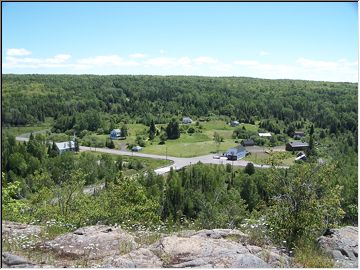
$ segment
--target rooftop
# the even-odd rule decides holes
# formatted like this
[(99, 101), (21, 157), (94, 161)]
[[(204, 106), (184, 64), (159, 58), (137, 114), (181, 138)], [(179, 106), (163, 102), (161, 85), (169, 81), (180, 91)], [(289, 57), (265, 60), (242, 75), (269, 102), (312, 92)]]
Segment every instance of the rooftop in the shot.
[(303, 142), (295, 141), (293, 142), (289, 142), (289, 144), (293, 147), (302, 147), (306, 146), (306, 147), (310, 145), (306, 142)]
[(75, 148), (75, 142), (73, 141), (65, 141), (67, 142), (63, 142), (55, 143), (57, 147), (60, 151), (63, 150), (69, 149), (71, 148)]

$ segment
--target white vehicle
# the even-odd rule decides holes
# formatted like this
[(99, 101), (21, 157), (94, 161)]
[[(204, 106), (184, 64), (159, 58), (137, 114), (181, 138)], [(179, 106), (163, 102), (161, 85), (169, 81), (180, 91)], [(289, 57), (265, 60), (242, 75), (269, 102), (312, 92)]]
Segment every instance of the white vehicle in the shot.
[(213, 159), (220, 159), (220, 156), (219, 155), (215, 155), (214, 154)]

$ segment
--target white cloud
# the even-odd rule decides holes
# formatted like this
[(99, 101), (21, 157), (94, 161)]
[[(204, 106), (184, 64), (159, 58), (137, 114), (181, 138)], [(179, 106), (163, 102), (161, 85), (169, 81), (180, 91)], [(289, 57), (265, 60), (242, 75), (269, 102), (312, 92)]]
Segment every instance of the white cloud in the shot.
[(339, 66), (339, 62), (327, 61), (311, 60), (303, 58), (300, 58), (295, 62), (306, 68), (313, 68), (325, 70), (333, 70), (338, 68)]
[(96, 66), (138, 66), (139, 64), (138, 62), (125, 60), (121, 57), (117, 55), (109, 55), (107, 56), (99, 56), (87, 58), (85, 58), (77, 60), (76, 64), (83, 68), (87, 66), (90, 68)]
[(260, 51), (259, 54), (260, 56), (264, 56), (269, 55), (269, 52), (264, 51)]
[(132, 58), (144, 58), (147, 56), (145, 54), (141, 53), (133, 53), (135, 54), (130, 54), (129, 57)]
[(194, 59), (194, 63), (198, 65), (207, 64), (214, 64), (218, 63), (218, 60), (214, 59), (214, 58), (206, 56), (202, 56), (198, 57)]
[(14, 48), (10, 48), (9, 50), (8, 48), (6, 54), (9, 56), (23, 56), (30, 55), (31, 53), (31, 52), (23, 48), (18, 49)]
[(65, 54), (60, 54), (50, 58), (44, 58), (46, 59), (40, 58), (19, 57), (11, 56), (6, 56), (6, 61), (3, 65), (3, 67), (8, 68), (34, 68), (32, 69), (41, 68), (63, 67), (69, 67), (67, 66), (69, 65), (65, 63), (71, 58), (71, 55)]
[(144, 64), (147, 65), (161, 67), (170, 67), (176, 65), (176, 60), (175, 58), (163, 57), (154, 57), (156, 58), (152, 58), (145, 61)]
[(238, 65), (246, 65), (244, 66), (251, 65), (258, 65), (258, 62), (253, 60), (240, 60), (233, 62)]

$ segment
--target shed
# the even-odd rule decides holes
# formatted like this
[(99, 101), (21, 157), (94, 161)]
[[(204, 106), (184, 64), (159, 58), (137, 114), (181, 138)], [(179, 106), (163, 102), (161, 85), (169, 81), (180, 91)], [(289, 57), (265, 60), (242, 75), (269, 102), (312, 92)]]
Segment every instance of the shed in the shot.
[(237, 160), (242, 158), (246, 156), (247, 152), (245, 148), (241, 145), (238, 146), (233, 148), (230, 148), (225, 154), (225, 155), (228, 159), (229, 160)]
[(295, 131), (294, 134), (293, 138), (296, 139), (300, 139), (305, 136), (304, 132), (302, 131)]
[(271, 133), (258, 133), (260, 137), (271, 137), (272, 136)]
[(286, 144), (286, 150), (289, 151), (298, 151), (305, 150), (309, 148), (309, 144), (306, 142), (301, 142), (297, 141), (295, 142), (290, 142)]
[(234, 127), (239, 125), (239, 122), (237, 121), (231, 121), (230, 124), (230, 126)]
[(255, 144), (255, 142), (251, 139), (245, 139), (241, 141), (241, 145), (245, 147), (248, 146), (254, 146)]
[(192, 123), (192, 119), (189, 117), (183, 117), (182, 121), (184, 125), (185, 124), (191, 124)]
[(113, 139), (119, 139), (121, 136), (121, 130), (119, 129), (113, 129), (110, 133), (110, 138)]

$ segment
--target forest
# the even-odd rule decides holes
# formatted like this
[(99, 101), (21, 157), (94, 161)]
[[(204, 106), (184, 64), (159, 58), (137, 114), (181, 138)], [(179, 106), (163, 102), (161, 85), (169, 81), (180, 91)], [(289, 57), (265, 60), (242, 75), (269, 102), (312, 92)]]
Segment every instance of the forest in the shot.
[[(16, 142), (15, 137), (4, 130), (2, 136), (2, 218), (8, 220), (44, 224), (51, 219), (66, 225), (58, 229), (63, 232), (82, 226), (100, 223), (109, 224), (122, 224), (129, 227), (144, 226), (151, 228), (163, 226), (168, 230), (211, 228), (241, 228), (250, 222), (257, 224), (253, 232), (263, 241), (286, 244), (288, 249), (299, 247), (304, 240), (312, 242), (330, 227), (357, 223), (358, 216), (357, 145), (357, 84), (288, 80), (270, 80), (228, 77), (133, 76), (57, 75), (9, 75), (3, 75), (2, 122), (3, 127), (28, 126), (43, 122), (50, 116), (54, 119), (53, 132), (78, 133), (102, 129), (106, 133), (117, 125), (142, 123), (150, 127), (150, 137), (155, 135), (155, 124), (167, 124), (168, 134), (180, 135), (175, 120), (187, 115), (198, 121), (216, 117), (248, 123), (260, 120), (260, 127), (275, 134), (291, 135), (306, 122), (314, 132), (314, 149), (308, 161), (298, 163), (288, 169), (255, 169), (250, 162), (245, 168), (220, 165), (195, 164), (163, 176), (156, 175), (143, 161), (127, 160), (109, 155), (94, 156), (90, 153), (69, 153), (58, 155), (52, 151), (52, 145), (39, 135), (31, 137), (29, 142)], [(104, 189), (89, 195), (82, 192), (85, 187), (97, 183), (105, 183)], [(244, 131), (239, 129), (234, 133), (235, 137), (242, 138)], [(319, 163), (320, 156), (326, 160)]]

